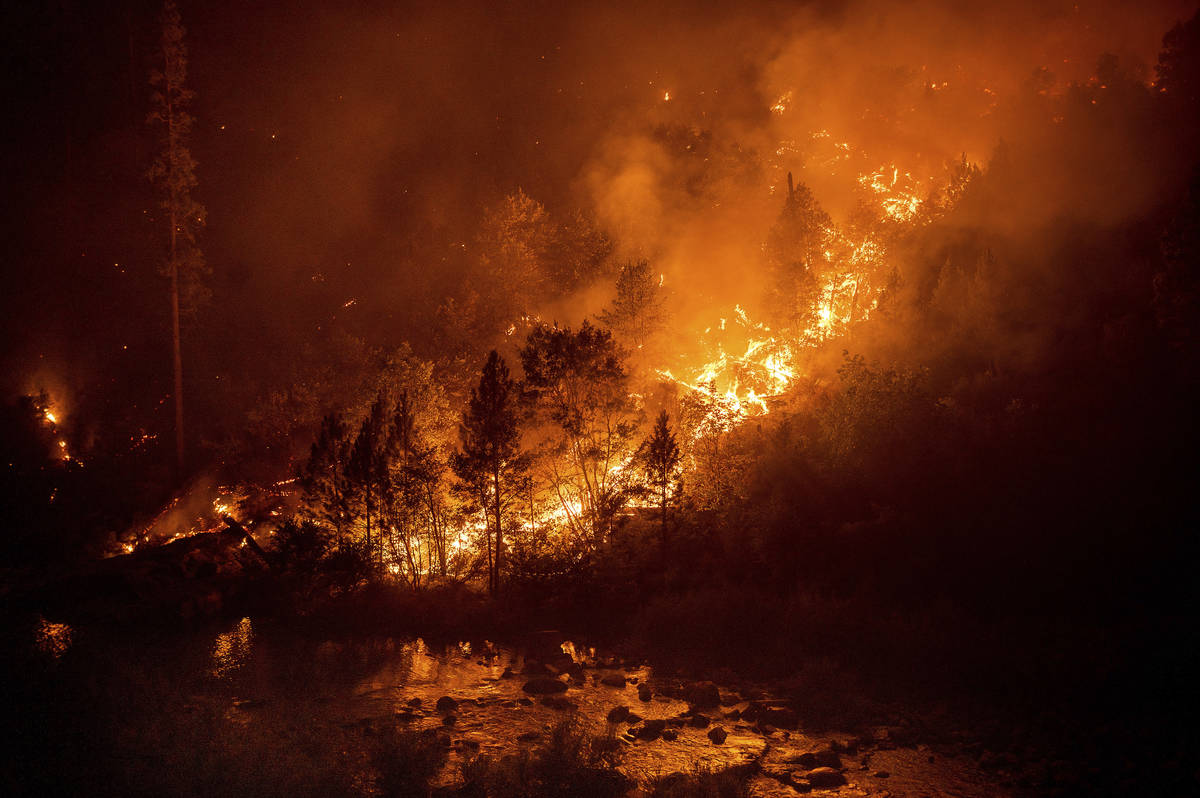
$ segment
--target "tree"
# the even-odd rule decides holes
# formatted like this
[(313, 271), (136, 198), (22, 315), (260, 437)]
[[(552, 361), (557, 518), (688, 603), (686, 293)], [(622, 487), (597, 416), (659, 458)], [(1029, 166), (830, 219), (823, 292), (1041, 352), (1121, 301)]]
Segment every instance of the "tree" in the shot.
[(639, 453), (641, 464), (658, 501), (660, 512), (660, 541), (664, 563), (667, 555), (668, 504), (678, 478), (679, 465), (681, 456), (675, 435), (669, 423), (669, 415), (665, 409), (660, 412), (650, 436), (643, 444)]
[[(381, 389), (368, 414), (361, 424), (352, 446), (348, 466), (351, 497), (362, 500), (366, 548), (369, 558), (375, 556), (376, 548), (382, 553), (382, 540), (378, 522), (381, 504), (387, 500), (387, 464), (385, 448), (387, 439), (388, 423), (385, 395)], [(375, 545), (372, 544), (372, 518), (377, 520)]]
[(664, 297), (660, 288), (658, 276), (654, 274), (646, 260), (626, 262), (622, 267), (616, 283), (616, 295), (611, 306), (599, 315), (599, 320), (623, 338), (636, 350), (642, 350), (648, 338), (662, 326), (665, 320)]
[(609, 534), (613, 517), (625, 506), (631, 486), (628, 474), (622, 473), (631, 456), (630, 447), (637, 426), (636, 409), (628, 391), (628, 378), (620, 351), (609, 332), (585, 321), (578, 331), (543, 324), (531, 332), (521, 353), (526, 382), (536, 410), (562, 433), (548, 455), (552, 480), (569, 525), (593, 546), (598, 546)]
[[(436, 552), (443, 576), (446, 572), (444, 531), (441, 527), (441, 509), (436, 499), (441, 470), (433, 447), (426, 444), (417, 423), (416, 410), (407, 390), (402, 390), (395, 406), (386, 453), (384, 489), (385, 516), (388, 522), (390, 548), (393, 561), (400, 559), (393, 537), (399, 533), (405, 572), (412, 588), (419, 588), (422, 571), (430, 570)], [(427, 544), (422, 546), (422, 526)]]
[(180, 14), (173, 0), (166, 0), (161, 18), (162, 31), (156, 59), (159, 65), (151, 72), (150, 83), (154, 88), (148, 122), (159, 130), (160, 148), (148, 175), (159, 191), (168, 229), (166, 258), (162, 270), (170, 283), (174, 386), (176, 467), (181, 475), (185, 464), (185, 443), (183, 405), (183, 382), (180, 323), (181, 314), (193, 311), (201, 299), (206, 268), (202, 253), (196, 244), (196, 233), (205, 221), (205, 209), (191, 197), (191, 191), (196, 185), (195, 162), (187, 145), (194, 119), (187, 110), (195, 93), (185, 87), (187, 68), (187, 51)]
[(543, 299), (550, 287), (549, 260), (556, 236), (556, 227), (543, 206), (519, 189), (488, 210), (481, 223), (478, 241), (484, 290), (495, 317), (493, 326)]
[(348, 427), (340, 415), (335, 413), (324, 416), (317, 441), (313, 443), (308, 460), (300, 476), (300, 480), (304, 493), (303, 501), (306, 514), (318, 521), (324, 523), (334, 530), (336, 543), (340, 547), (343, 543), (344, 535), (350, 519), (348, 468), (350, 449), (348, 438)]
[(766, 249), (771, 280), (769, 297), (773, 314), (780, 323), (796, 331), (806, 330), (813, 321), (812, 315), (820, 295), (820, 277), (829, 265), (824, 253), (832, 248), (832, 220), (819, 204), (810, 190), (803, 183), (793, 187), (789, 172), (789, 191), (784, 207), (769, 234)]
[(489, 591), (494, 594), (499, 592), (504, 559), (503, 511), (509, 497), (519, 489), (521, 475), (527, 467), (519, 449), (520, 435), (515, 384), (504, 361), (496, 350), (491, 350), (482, 369), (478, 386), (472, 389), (467, 410), (463, 413), (460, 429), (461, 451), (452, 459), (452, 467), (459, 479), (473, 487), (480, 499), (485, 516), (490, 515), (490, 524), (494, 542), (489, 538), (487, 549), (495, 554), (489, 563)]

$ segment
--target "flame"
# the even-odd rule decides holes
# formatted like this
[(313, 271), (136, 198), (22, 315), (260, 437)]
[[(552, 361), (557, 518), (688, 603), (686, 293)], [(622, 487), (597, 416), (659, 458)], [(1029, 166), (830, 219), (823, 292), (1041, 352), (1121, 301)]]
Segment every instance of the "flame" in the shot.
[(920, 182), (908, 172), (903, 172), (894, 164), (881, 166), (870, 174), (863, 174), (858, 177), (859, 184), (875, 195), (880, 208), (886, 217), (898, 222), (910, 222), (915, 218), (922, 203)]
[[(718, 332), (730, 333), (711, 345), (713, 353), (712, 359), (678, 377), (668, 369), (658, 369), (658, 377), (688, 389), (692, 400), (698, 404), (702, 417), (693, 425), (695, 437), (727, 431), (750, 417), (764, 415), (769, 412), (768, 401), (786, 392), (797, 376), (794, 364), (794, 348), (790, 343), (779, 338), (764, 324), (752, 321), (741, 305), (735, 305), (732, 323), (726, 318), (720, 319)], [(733, 336), (735, 341), (729, 344), (723, 339)]]

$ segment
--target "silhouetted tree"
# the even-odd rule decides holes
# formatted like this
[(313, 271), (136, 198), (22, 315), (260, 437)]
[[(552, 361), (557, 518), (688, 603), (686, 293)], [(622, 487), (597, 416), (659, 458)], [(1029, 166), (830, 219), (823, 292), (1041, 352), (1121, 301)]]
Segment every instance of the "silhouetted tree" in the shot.
[(156, 57), (157, 65), (151, 73), (150, 82), (154, 88), (148, 120), (160, 133), (160, 150), (148, 174), (160, 193), (167, 226), (167, 255), (162, 269), (170, 282), (174, 385), (176, 467), (182, 474), (185, 458), (182, 361), (180, 322), (181, 314), (193, 311), (202, 297), (206, 268), (203, 255), (196, 244), (196, 233), (205, 221), (205, 209), (191, 197), (191, 191), (196, 185), (195, 162), (187, 145), (194, 120), (187, 110), (195, 93), (186, 88), (187, 52), (181, 18), (174, 0), (166, 0), (161, 18), (161, 37)]
[(772, 313), (778, 322), (795, 330), (802, 330), (809, 326), (810, 316), (819, 294), (820, 286), (818, 279), (828, 265), (824, 254), (831, 246), (832, 220), (820, 206), (812, 192), (803, 183), (792, 187), (792, 179), (789, 173), (789, 191), (783, 208), (769, 234), (766, 249), (770, 276), (769, 299)]
[[(492, 533), (494, 537), (494, 556), (489, 567), (489, 589), (493, 594), (499, 591), (504, 559), (504, 537), (503, 510), (509, 495), (519, 488), (520, 477), (526, 466), (519, 449), (520, 437), (516, 388), (505, 363), (497, 351), (492, 349), (482, 370), (478, 386), (472, 389), (467, 409), (463, 414), (460, 428), (461, 450), (452, 460), (452, 467), (459, 479), (479, 491), (485, 515), (490, 513)], [(489, 540), (489, 552), (493, 544)]]
[(350, 449), (347, 425), (340, 415), (335, 413), (324, 417), (317, 440), (312, 445), (309, 458), (300, 475), (305, 513), (334, 530), (336, 543), (340, 548), (350, 518), (348, 472)]
[(641, 465), (656, 496), (660, 511), (660, 541), (664, 562), (667, 550), (668, 504), (677, 484), (681, 454), (666, 410), (662, 410), (657, 418), (653, 431), (643, 444), (639, 453)]
[(601, 312), (598, 317), (601, 323), (610, 328), (636, 350), (641, 350), (650, 336), (662, 326), (666, 318), (664, 307), (665, 298), (659, 284), (659, 276), (653, 273), (646, 259), (624, 263), (616, 282), (616, 295), (610, 307)]
[[(362, 501), (365, 529), (365, 539), (368, 556), (377, 558), (382, 549), (382, 531), (378, 525), (380, 505), (387, 499), (387, 465), (385, 449), (388, 424), (385, 398), (382, 389), (360, 426), (351, 449), (348, 471), (352, 496)], [(377, 521), (375, 543), (372, 543), (372, 519)]]
[[(536, 410), (562, 432), (548, 459), (554, 484), (570, 525), (595, 547), (603, 542), (609, 532), (614, 515), (625, 506), (632, 485), (622, 468), (629, 461), (631, 442), (637, 427), (636, 409), (629, 395), (627, 375), (620, 351), (609, 332), (585, 322), (577, 331), (544, 324), (531, 332), (521, 353), (527, 385)], [(580, 506), (582, 518), (571, 508), (574, 501)], [(565, 460), (566, 470), (558, 464)]]

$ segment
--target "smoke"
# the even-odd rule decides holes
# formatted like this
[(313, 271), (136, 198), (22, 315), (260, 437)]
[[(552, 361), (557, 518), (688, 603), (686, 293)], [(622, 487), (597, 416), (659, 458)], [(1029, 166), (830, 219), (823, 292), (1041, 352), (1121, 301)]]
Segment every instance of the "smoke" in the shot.
[[(1017, 235), (1064, 215), (1110, 222), (1143, 212), (1158, 196), (1167, 147), (1130, 124), (1093, 125), (1068, 148), (1038, 120), (1071, 83), (1094, 79), (1101, 54), (1112, 53), (1129, 80), (1148, 82), (1163, 32), (1193, 9), (1175, 0), (1139, 4), (1026, 2), (987, 6), (946, 2), (766, 2), (734, 6), (663, 2), (622, 9), (607, 3), (555, 4), (530, 0), (497, 8), (483, 3), (186, 4), (199, 197), (210, 213), (202, 244), (214, 272), (214, 301), (201, 318), (188, 355), (196, 412), (219, 414), (272, 381), (300, 344), (342, 328), (378, 344), (436, 344), (430, 319), (439, 302), (463, 291), (481, 210), (520, 186), (560, 218), (578, 208), (592, 214), (614, 239), (618, 258), (648, 257), (671, 293), (676, 329), (703, 330), (738, 303), (756, 312), (765, 286), (763, 245), (781, 207), (789, 170), (840, 223), (863, 197), (859, 176), (892, 166), (924, 191), (941, 179), (947, 161), (988, 162), (1000, 141), (1009, 145), (1016, 174), (976, 220)], [(68, 105), (78, 122), (63, 138), (28, 133), (29, 184), (37, 190), (11, 218), (26, 238), (57, 242), (13, 261), (22, 296), (43, 282), (38, 303), (7, 301), (7, 330), (21, 334), (13, 380), (26, 385), (47, 350), (63, 360), (61, 381), (82, 391), (123, 393), (114, 403), (156, 407), (169, 390), (159, 246), (143, 167), (150, 148), (137, 106), (146, 100), (155, 3), (125, 22), (78, 9), (65, 39), (53, 24), (22, 34), (74, 55), (68, 66), (89, 81), (61, 95), (50, 93), (13, 111), (51, 120)], [(570, 323), (595, 310), (604, 289), (596, 286), (548, 311)], [(60, 163), (70, 139), (70, 173), (37, 168)]]

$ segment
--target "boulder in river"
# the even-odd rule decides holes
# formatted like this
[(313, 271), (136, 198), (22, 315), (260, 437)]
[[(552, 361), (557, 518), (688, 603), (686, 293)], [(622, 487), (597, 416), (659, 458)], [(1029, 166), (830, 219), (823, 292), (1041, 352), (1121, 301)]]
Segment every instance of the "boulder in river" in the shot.
[(793, 757), (789, 757), (786, 761), (793, 764), (798, 764), (808, 769), (826, 767), (838, 769), (842, 767), (842, 763), (837, 752), (828, 747), (816, 750), (805, 752)]
[(568, 686), (563, 682), (557, 679), (549, 677), (537, 677), (525, 683), (522, 688), (524, 692), (535, 695), (541, 695), (565, 692)]
[(765, 723), (780, 728), (795, 730), (799, 724), (799, 720), (797, 714), (793, 709), (786, 707), (774, 707), (765, 709), (759, 714), (758, 723)]
[(638, 697), (641, 702), (649, 702), (652, 698), (653, 694), (651, 689), (647, 683), (642, 683), (637, 686)]
[(557, 696), (547, 695), (540, 700), (541, 704), (555, 710), (562, 711), (571, 711), (578, 708), (577, 704), (565, 698)]
[(621, 674), (610, 674), (601, 678), (599, 682), (603, 685), (618, 688), (624, 688), (626, 685), (626, 677)]
[(447, 713), (454, 712), (458, 706), (458, 702), (454, 699), (448, 696), (442, 696), (437, 701), (435, 707), (437, 712), (442, 713)]
[(710, 723), (710, 719), (706, 716), (697, 712), (696, 714), (692, 715), (688, 723), (689, 726), (696, 728), (704, 728), (708, 727)]
[(722, 726), (715, 726), (707, 734), (708, 738), (715, 744), (720, 745), (724, 743), (729, 733)]
[(826, 789), (840, 787), (846, 783), (844, 776), (838, 771), (829, 767), (820, 767), (807, 772), (804, 777), (813, 787), (820, 789)]
[(639, 739), (647, 741), (655, 740), (662, 734), (666, 727), (666, 721), (657, 719), (655, 720), (646, 720), (642, 727), (636, 731), (636, 735)]
[(618, 706), (609, 711), (607, 718), (608, 723), (620, 723), (626, 721), (630, 714), (630, 710), (628, 706)]
[(700, 709), (711, 709), (720, 706), (720, 694), (716, 685), (711, 682), (696, 682), (687, 687), (684, 698), (691, 705)]

